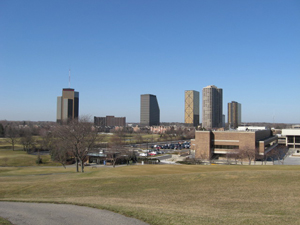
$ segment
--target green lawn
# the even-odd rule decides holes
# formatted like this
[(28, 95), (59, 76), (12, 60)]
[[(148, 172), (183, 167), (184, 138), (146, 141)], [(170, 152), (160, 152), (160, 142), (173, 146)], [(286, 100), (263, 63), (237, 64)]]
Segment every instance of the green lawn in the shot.
[(300, 208), (299, 182), (300, 166), (222, 166), (214, 165), (208, 166), (198, 165), (194, 166), (184, 165), (141, 165), (137, 166), (104, 167), (96, 168), (86, 167), (85, 173), (75, 173), (74, 168), (50, 167), (4, 167), (0, 168), (0, 200), (47, 202), (69, 203), (111, 210), (122, 214), (140, 219), (151, 224), (163, 225), (168, 224), (300, 224), (299, 212)]
[[(37, 166), (36, 161), (37, 159), (37, 155), (35, 155), (27, 154), (26, 152), (19, 148), (16, 149), (18, 150), (13, 151), (4, 147), (0, 147), (0, 166)], [(58, 166), (61, 164), (54, 162), (52, 162), (50, 155), (41, 155), (41, 156), (43, 163), (39, 165), (42, 166)]]

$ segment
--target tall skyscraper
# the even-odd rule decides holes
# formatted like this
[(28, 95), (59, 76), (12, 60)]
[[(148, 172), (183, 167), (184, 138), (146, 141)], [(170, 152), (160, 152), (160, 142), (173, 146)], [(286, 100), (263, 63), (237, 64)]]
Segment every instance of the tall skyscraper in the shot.
[(230, 103), (228, 103), (228, 124), (230, 128), (237, 128), (240, 123), (241, 125), (241, 104), (237, 102), (233, 101)]
[(79, 92), (75, 92), (74, 89), (70, 88), (64, 88), (62, 91), (62, 96), (58, 96), (57, 99), (57, 122), (60, 123), (65, 123), (73, 119), (78, 118), (79, 112)]
[(202, 127), (203, 127), (207, 129), (216, 128), (222, 127), (223, 108), (223, 104), (222, 89), (217, 87), (213, 85), (211, 85), (204, 88), (203, 87), (202, 94)]
[(198, 126), (199, 124), (199, 114), (200, 96), (198, 91), (191, 90), (187, 90), (186, 92), (185, 90), (185, 123), (189, 124), (193, 124), (193, 126)]
[(160, 125), (160, 111), (156, 96), (154, 95), (148, 94), (144, 94), (142, 95), (141, 96), (141, 103), (140, 120), (140, 124), (144, 126)]

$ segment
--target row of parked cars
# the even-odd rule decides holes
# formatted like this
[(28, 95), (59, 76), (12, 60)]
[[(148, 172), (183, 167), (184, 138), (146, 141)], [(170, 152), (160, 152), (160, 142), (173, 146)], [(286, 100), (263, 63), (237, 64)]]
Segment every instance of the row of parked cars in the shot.
[(139, 150), (143, 152), (139, 153), (139, 156), (144, 157), (149, 156), (153, 156), (166, 153), (162, 150), (167, 149), (165, 150), (170, 149), (174, 150), (189, 149), (190, 147), (190, 142), (185, 141), (185, 142), (172, 143), (159, 145), (153, 145), (151, 146), (151, 150)]
[(181, 142), (175, 143), (177, 144), (172, 143), (161, 145), (152, 145), (151, 148), (154, 149), (158, 149), (156, 150), (163, 149), (181, 149), (179, 150), (184, 149), (189, 149), (190, 147), (190, 142), (184, 141), (186, 142)]
[(164, 151), (154, 150), (143, 150), (143, 152), (138, 154), (140, 155), (138, 156), (144, 156), (144, 157), (148, 156), (152, 156), (160, 154), (164, 154)]

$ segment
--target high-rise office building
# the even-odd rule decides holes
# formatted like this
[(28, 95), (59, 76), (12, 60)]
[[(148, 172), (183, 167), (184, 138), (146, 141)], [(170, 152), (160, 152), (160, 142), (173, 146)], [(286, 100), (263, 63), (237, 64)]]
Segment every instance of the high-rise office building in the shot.
[(199, 114), (200, 96), (198, 91), (191, 90), (187, 90), (186, 92), (185, 90), (185, 123), (188, 124), (193, 124), (193, 126), (198, 126), (199, 124)]
[(230, 128), (237, 128), (240, 123), (241, 125), (241, 104), (237, 102), (233, 101), (229, 103), (228, 104), (228, 124)]
[(144, 94), (142, 95), (141, 96), (141, 101), (140, 120), (140, 124), (144, 126), (160, 125), (160, 111), (157, 99), (155, 95), (148, 94)]
[(62, 91), (62, 96), (57, 97), (57, 122), (60, 123), (65, 123), (71, 120), (78, 118), (79, 112), (79, 92), (75, 92), (74, 89), (70, 88), (64, 88)]
[(202, 94), (202, 127), (206, 128), (207, 129), (223, 127), (222, 120), (223, 122), (222, 116), (223, 118), (223, 96), (222, 98), (223, 93), (222, 89), (217, 87), (213, 85), (211, 85), (204, 88), (203, 87)]

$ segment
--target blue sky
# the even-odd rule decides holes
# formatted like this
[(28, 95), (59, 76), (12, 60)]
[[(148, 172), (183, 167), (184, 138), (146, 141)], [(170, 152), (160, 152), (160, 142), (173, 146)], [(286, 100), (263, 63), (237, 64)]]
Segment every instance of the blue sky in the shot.
[(236, 101), (242, 104), (242, 122), (271, 122), (300, 123), (300, 0), (243, 0), (191, 0), (187, 1), (167, 0), (64, 0), (0, 0), (0, 120), (37, 120), (56, 121), (56, 98), (61, 95), (62, 88), (68, 87), (68, 75), (71, 68), (71, 87), (80, 92), (80, 114), (94, 116), (114, 115), (118, 117), (126, 116), (128, 122), (140, 122), (140, 94), (153, 94), (157, 96), (160, 109), (162, 122), (184, 122), (184, 90), (196, 90), (200, 92), (200, 98), (202, 102), (202, 88), (212, 84), (223, 89), (223, 113), (227, 116), (227, 102)]

